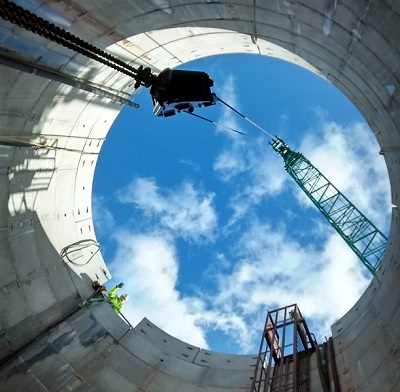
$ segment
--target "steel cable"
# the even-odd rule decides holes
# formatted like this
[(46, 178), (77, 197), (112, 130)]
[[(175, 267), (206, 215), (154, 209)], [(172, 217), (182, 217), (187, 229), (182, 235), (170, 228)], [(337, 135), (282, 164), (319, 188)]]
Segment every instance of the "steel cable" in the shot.
[[(232, 132), (239, 134), (243, 136), (248, 137), (259, 143), (263, 143), (263, 140), (260, 139), (248, 134), (228, 126), (202, 116), (196, 114), (192, 112), (187, 110), (182, 111), (190, 115), (211, 123), (219, 127), (224, 128)], [(237, 110), (218, 97), (214, 93), (214, 97), (219, 101), (225, 105), (230, 109), (239, 115), (254, 126), (273, 139), (277, 138), (271, 134), (248, 118), (242, 114)]]

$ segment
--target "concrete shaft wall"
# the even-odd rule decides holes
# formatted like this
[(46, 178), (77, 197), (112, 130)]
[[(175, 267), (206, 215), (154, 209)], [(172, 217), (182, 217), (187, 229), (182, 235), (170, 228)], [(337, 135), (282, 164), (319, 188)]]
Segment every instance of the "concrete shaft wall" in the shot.
[[(0, 66), (0, 288), (2, 295), (0, 310), (0, 390), (107, 391), (114, 389), (136, 391), (244, 391), (250, 385), (255, 359), (251, 356), (226, 356), (204, 351), (170, 337), (146, 320), (133, 330), (106, 306), (79, 309), (78, 303), (91, 293), (90, 280), (107, 281), (110, 276), (102, 257), (96, 250), (91, 208), (91, 186), (97, 157), (109, 129), (122, 106), (117, 102), (17, 70), (17, 64), (45, 67), (130, 94), (134, 92), (132, 79), (3, 20), (0, 24), (0, 63), (13, 61), (15, 66)], [(387, 164), (392, 190), (393, 216), (388, 247), (380, 271), (355, 307), (332, 327), (340, 383), (343, 391), (400, 391), (400, 327), (400, 287), (398, 226), (399, 178), (399, 92), (400, 4), (394, 0), (292, 1), (133, 1), (49, 0), (45, 2), (23, 2), (25, 7), (129, 63), (151, 66), (156, 72), (210, 54), (237, 52), (276, 56), (301, 65), (329, 80), (354, 102), (374, 130)], [(44, 144), (51, 148), (19, 148), (14, 146), (26, 142)], [(313, 380), (313, 390), (320, 391), (318, 382)], [(59, 255), (67, 246), (68, 258)]]

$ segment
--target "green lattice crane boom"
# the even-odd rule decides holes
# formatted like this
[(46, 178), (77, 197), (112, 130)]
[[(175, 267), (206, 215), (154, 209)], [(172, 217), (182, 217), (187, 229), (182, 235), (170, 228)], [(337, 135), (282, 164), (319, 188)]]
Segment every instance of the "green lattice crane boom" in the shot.
[(284, 159), (285, 169), (315, 205), (319, 210), (355, 253), (372, 274), (376, 273), (387, 245), (387, 239), (383, 233), (377, 229), (375, 225), (368, 219), (316, 168), (301, 153), (293, 151), (289, 147), (282, 139), (275, 137), (271, 144), (275, 152)]

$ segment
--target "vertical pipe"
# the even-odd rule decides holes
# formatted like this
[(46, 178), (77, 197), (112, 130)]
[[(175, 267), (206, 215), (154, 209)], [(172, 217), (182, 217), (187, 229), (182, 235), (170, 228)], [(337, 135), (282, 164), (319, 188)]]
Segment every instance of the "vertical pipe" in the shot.
[[(272, 359), (274, 355), (275, 345), (275, 339), (277, 327), (277, 324), (278, 310), (275, 311), (271, 313), (275, 313), (275, 320), (273, 321), (271, 314), (270, 312), (269, 315), (270, 319), (271, 317), (271, 323), (273, 327), (272, 330), (272, 337), (270, 345), (270, 354), (268, 360), (266, 376), (266, 384), (270, 382), (271, 375)], [(279, 349), (279, 341), (277, 345)], [(268, 385), (264, 386), (267, 387), (267, 386)]]
[(293, 392), (297, 392), (297, 316), (298, 312), (297, 305), (295, 305), (294, 310), (293, 338)]
[[(261, 383), (262, 375), (263, 370), (261, 365), (260, 377), (258, 377), (258, 371), (260, 364), (261, 361), (262, 363), (262, 351), (264, 339), (265, 332), (267, 327), (268, 315), (264, 326), (264, 332), (261, 338), (259, 353), (257, 358), (255, 372), (253, 378), (251, 389), (252, 392), (259, 392)], [(256, 383), (258, 382), (258, 387), (256, 390)], [(257, 382), (256, 380), (259, 378)]]
[(336, 364), (334, 352), (333, 341), (332, 337), (330, 337), (328, 341), (328, 347), (329, 359), (330, 367), (332, 372), (332, 376), (334, 384), (334, 392), (341, 392), (340, 385)]
[(280, 390), (283, 390), (283, 385), (284, 387), (283, 380), (284, 358), (285, 354), (284, 352), (285, 350), (285, 335), (286, 331), (287, 311), (287, 307), (285, 307), (284, 310), (284, 317), (282, 334), (281, 341), (281, 348), (282, 346), (281, 353), (279, 371), (279, 382)]

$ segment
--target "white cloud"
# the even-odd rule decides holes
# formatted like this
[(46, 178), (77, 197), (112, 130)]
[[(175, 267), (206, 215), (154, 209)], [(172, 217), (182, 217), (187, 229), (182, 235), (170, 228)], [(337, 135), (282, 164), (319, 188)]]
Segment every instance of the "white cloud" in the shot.
[[(224, 127), (217, 127), (217, 129), (225, 134), (229, 141), (229, 146), (221, 151), (219, 155), (216, 158), (213, 167), (223, 181), (227, 182), (233, 179), (237, 175), (248, 170), (248, 163), (245, 154), (245, 152), (248, 147), (249, 139), (239, 134), (229, 130)], [(240, 109), (235, 90), (235, 80), (232, 75), (228, 75), (225, 82), (222, 87), (221, 92), (221, 98), (232, 107)], [(222, 111), (218, 123), (235, 130), (243, 132), (237, 120), (239, 116), (225, 105), (221, 105)]]
[[(228, 224), (230, 226), (246, 215), (253, 206), (259, 204), (262, 199), (269, 195), (278, 195), (283, 189), (284, 185), (288, 180), (287, 174), (283, 171), (281, 159), (274, 155), (268, 143), (269, 139), (263, 135), (254, 139), (253, 135), (260, 135), (258, 131), (248, 133), (241, 128), (237, 120), (240, 117), (231, 110), (224, 106), (219, 122), (232, 128), (250, 135), (246, 137), (230, 132), (225, 132), (229, 137), (227, 145), (215, 159), (213, 167), (223, 182), (230, 182), (237, 181), (241, 185), (237, 187), (229, 205), (233, 211), (233, 215)], [(240, 111), (240, 107), (236, 94), (235, 80), (232, 76), (228, 76), (222, 90), (221, 96), (231, 106)]]
[(156, 219), (157, 225), (170, 230), (176, 235), (195, 240), (204, 239), (210, 240), (217, 225), (217, 216), (213, 204), (214, 194), (200, 191), (195, 189), (192, 183), (188, 182), (183, 183), (178, 189), (160, 189), (157, 185), (154, 179), (142, 178), (137, 178), (129, 185), (119, 193), (119, 198), (121, 202), (134, 204), (136, 208), (140, 209), (147, 217)]
[[(237, 98), (236, 91), (237, 91), (235, 77), (231, 74), (226, 76), (226, 80), (221, 89), (220, 98), (229, 105), (234, 108), (240, 112), (241, 106)], [(222, 105), (222, 113), (219, 119), (219, 123), (223, 125), (239, 131), (244, 132), (240, 129), (237, 119), (240, 117), (229, 108), (225, 105)], [(235, 140), (242, 140), (242, 136), (238, 135), (238, 134), (231, 131), (228, 131), (224, 128), (219, 128), (222, 130), (229, 136)]]
[(268, 196), (275, 196), (281, 193), (289, 180), (287, 173), (284, 171), (282, 163), (278, 157), (267, 153), (270, 151), (260, 150), (248, 155), (249, 161), (249, 170), (246, 174), (246, 179), (241, 181), (245, 184), (237, 190), (231, 199), (229, 205), (234, 212), (228, 224), (230, 226), (248, 214), (252, 207), (257, 205)]
[[(330, 335), (330, 325), (354, 305), (368, 284), (370, 279), (364, 276), (360, 268), (360, 261), (348, 250), (347, 246), (337, 234), (327, 235), (327, 240), (322, 250), (318, 251), (311, 246), (304, 246), (289, 236), (285, 231), (255, 222), (241, 238), (235, 251), (239, 258), (231, 275), (217, 273), (218, 289), (212, 302), (227, 314), (234, 314), (242, 320), (252, 320), (245, 325), (249, 332), (238, 338), (242, 348), (251, 347), (254, 343), (251, 329), (262, 330), (266, 310), (297, 303), (306, 319), (317, 321), (313, 332), (320, 336)], [(253, 325), (255, 319), (259, 325)]]
[(174, 244), (166, 238), (158, 235), (137, 235), (124, 231), (118, 231), (114, 237), (118, 242), (117, 252), (111, 264), (115, 279), (124, 281), (125, 285), (123, 290), (130, 294), (130, 300), (125, 306), (123, 312), (125, 316), (133, 325), (138, 324), (145, 316), (168, 333), (182, 340), (201, 347), (207, 348), (204, 330), (197, 325), (198, 320), (198, 307), (191, 303), (190, 298), (182, 298), (176, 288), (178, 280), (178, 263)]
[(106, 207), (104, 198), (94, 195), (92, 197), (92, 212), (95, 228), (99, 236), (108, 235), (115, 225), (115, 221), (110, 210)]
[(299, 149), (310, 162), (322, 172), (328, 180), (350, 200), (355, 206), (381, 229), (387, 225), (391, 207), (390, 200), (390, 188), (387, 171), (383, 157), (379, 153), (379, 146), (371, 132), (365, 124), (357, 123), (347, 126), (343, 126), (333, 122), (324, 122), (321, 131), (308, 132)]
[(195, 296), (185, 296), (178, 292), (179, 261), (173, 241), (158, 234), (137, 235), (126, 231), (117, 231), (114, 237), (119, 246), (111, 266), (116, 279), (124, 281), (126, 285), (124, 289), (132, 297), (124, 309), (124, 314), (134, 326), (145, 316), (171, 335), (191, 344), (208, 349), (206, 337), (209, 332), (215, 330), (221, 331), (236, 342), (243, 353), (255, 353), (267, 310), (296, 303), (308, 321), (313, 321), (313, 331), (318, 336), (330, 335), (330, 326), (352, 306), (363, 292), (369, 281), (360, 271), (359, 262), (348, 250), (339, 236), (329, 236), (322, 252), (318, 252), (311, 246), (306, 248), (293, 239), (282, 229), (276, 229), (256, 222), (243, 234), (233, 252), (239, 257), (230, 274), (226, 271), (232, 266), (227, 264), (225, 255), (218, 254), (217, 258), (222, 261), (222, 269), (214, 269), (214, 279), (218, 282), (215, 293), (199, 293)]
[(192, 160), (189, 159), (189, 160), (182, 159), (178, 162), (189, 167), (195, 172), (199, 172), (201, 168), (200, 169), (200, 165)]
[(214, 163), (213, 167), (216, 172), (220, 175), (222, 180), (226, 182), (230, 181), (234, 176), (247, 170), (246, 165), (243, 159), (239, 154), (234, 152), (231, 150), (224, 150), (219, 154)]
[(125, 283), (124, 291), (130, 294), (130, 299), (123, 309), (124, 316), (134, 325), (138, 324), (145, 316), (166, 332), (179, 339), (202, 348), (209, 348), (205, 336), (210, 329), (217, 329), (233, 335), (237, 339), (242, 339), (250, 334), (249, 329), (241, 317), (233, 313), (229, 313), (217, 308), (210, 308), (205, 298), (192, 296), (183, 296), (177, 291), (178, 277), (178, 263), (175, 246), (169, 239), (158, 234), (138, 235), (124, 231), (118, 231), (114, 236), (118, 244), (117, 252), (112, 262), (111, 267), (114, 272), (114, 278)]

